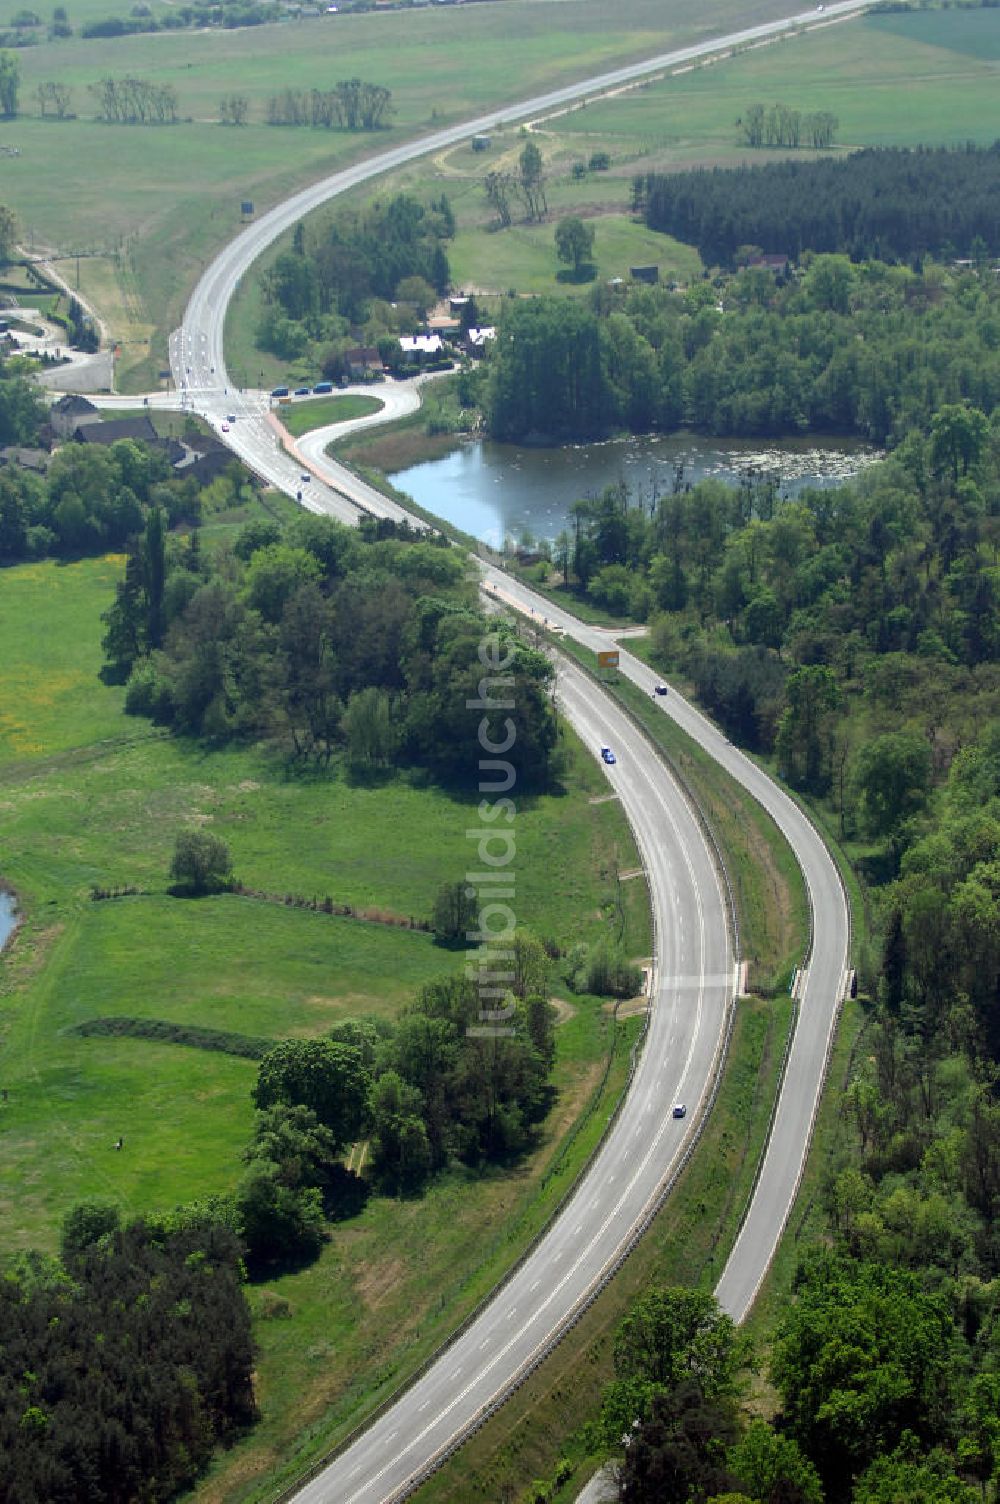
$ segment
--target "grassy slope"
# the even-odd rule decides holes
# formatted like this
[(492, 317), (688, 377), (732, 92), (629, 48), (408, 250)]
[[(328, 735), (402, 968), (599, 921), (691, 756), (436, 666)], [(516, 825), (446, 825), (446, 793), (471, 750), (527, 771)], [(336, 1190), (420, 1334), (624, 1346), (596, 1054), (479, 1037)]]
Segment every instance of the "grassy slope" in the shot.
[[(448, 250), (455, 286), (499, 294), (514, 288), (518, 293), (574, 293), (584, 297), (594, 282), (574, 284), (557, 279), (562, 266), (556, 256), (552, 221), (538, 225), (513, 225), (507, 230), (485, 237), (481, 226), (462, 231)], [(594, 260), (596, 281), (618, 276), (628, 278), (629, 266), (650, 262), (659, 263), (664, 280), (687, 281), (700, 270), (700, 259), (690, 247), (646, 229), (623, 213), (587, 218), (595, 229)], [(565, 206), (567, 214), (578, 211), (570, 199)], [(556, 210), (551, 217), (556, 221), (563, 216)], [(618, 183), (619, 206), (624, 196)]]

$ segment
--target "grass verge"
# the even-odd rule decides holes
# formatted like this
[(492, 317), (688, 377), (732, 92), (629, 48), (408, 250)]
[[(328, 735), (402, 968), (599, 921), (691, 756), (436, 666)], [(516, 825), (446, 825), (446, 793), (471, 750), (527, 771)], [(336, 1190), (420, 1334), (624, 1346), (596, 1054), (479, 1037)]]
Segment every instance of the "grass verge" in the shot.
[(384, 405), (378, 397), (352, 393), (338, 395), (294, 403), (281, 411), (281, 421), (293, 436), (298, 437), (320, 427), (374, 414), (380, 411)]

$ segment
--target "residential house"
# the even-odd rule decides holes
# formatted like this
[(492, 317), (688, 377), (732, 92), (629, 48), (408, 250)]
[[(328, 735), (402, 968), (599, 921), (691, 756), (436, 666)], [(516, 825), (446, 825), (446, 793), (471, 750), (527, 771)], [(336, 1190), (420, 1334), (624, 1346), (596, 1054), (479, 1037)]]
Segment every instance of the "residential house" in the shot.
[(0, 466), (8, 466), (30, 471), (37, 474), (45, 474), (52, 456), (43, 449), (10, 446), (0, 449)]
[(399, 344), (404, 358), (408, 363), (420, 364), (440, 358), (444, 348), (441, 336), (435, 333), (399, 337)]
[(71, 438), (77, 428), (100, 420), (100, 413), (97, 407), (85, 397), (77, 394), (66, 394), (53, 404), (50, 410), (50, 422), (55, 436), (62, 438)]
[(75, 441), (90, 444), (110, 445), (122, 439), (126, 439), (160, 448), (159, 437), (151, 419), (145, 415), (137, 417), (114, 419), (96, 423), (85, 421), (74, 428), (72, 436)]
[(471, 328), (465, 334), (465, 345), (467, 353), (474, 358), (480, 357), (484, 352), (487, 343), (496, 338), (496, 329), (492, 325), (487, 327)]
[(343, 357), (350, 379), (362, 379), (369, 373), (382, 373), (383, 365), (377, 346), (358, 346), (345, 352)]

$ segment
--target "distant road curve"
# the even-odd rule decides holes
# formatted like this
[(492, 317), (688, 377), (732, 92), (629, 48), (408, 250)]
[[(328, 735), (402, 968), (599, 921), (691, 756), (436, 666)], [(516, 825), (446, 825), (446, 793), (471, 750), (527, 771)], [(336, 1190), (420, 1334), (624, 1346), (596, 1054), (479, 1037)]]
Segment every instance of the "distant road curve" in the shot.
[[(242, 231), (210, 264), (195, 287), (181, 325), (169, 338), (170, 365), (175, 385), (191, 406), (218, 427), (231, 415), (238, 417), (225, 439), (248, 466), (265, 479), (294, 497), (298, 490), (296, 461), (279, 449), (273, 429), (265, 422), (266, 394), (236, 390), (223, 362), (225, 313), (241, 279), (271, 243), (305, 215), (344, 192), (418, 158), (505, 124), (512, 124), (733, 47), (772, 38), (806, 24), (832, 20), (864, 10), (871, 0), (835, 0), (820, 10), (816, 7), (654, 56), (506, 106), (384, 151), (322, 180), (285, 200)], [(402, 509), (344, 470), (303, 499), (313, 511), (324, 511), (346, 522), (356, 521), (357, 509), (402, 520)]]

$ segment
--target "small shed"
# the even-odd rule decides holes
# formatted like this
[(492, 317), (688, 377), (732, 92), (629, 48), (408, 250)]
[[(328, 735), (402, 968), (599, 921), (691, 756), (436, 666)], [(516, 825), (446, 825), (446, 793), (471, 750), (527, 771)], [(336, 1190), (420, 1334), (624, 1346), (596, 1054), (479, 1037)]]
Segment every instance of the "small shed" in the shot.
[(657, 284), (659, 280), (659, 268), (657, 264), (630, 266), (629, 273), (631, 281), (652, 285)]

